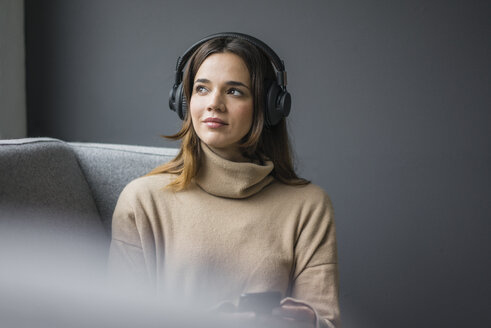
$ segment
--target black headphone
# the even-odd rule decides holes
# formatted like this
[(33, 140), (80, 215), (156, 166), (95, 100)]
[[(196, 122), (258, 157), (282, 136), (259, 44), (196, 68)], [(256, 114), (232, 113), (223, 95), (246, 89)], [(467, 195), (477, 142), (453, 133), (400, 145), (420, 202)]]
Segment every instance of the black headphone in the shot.
[(211, 39), (231, 37), (247, 41), (261, 50), (269, 59), (276, 70), (276, 80), (265, 84), (267, 88), (265, 93), (266, 97), (265, 102), (265, 120), (266, 126), (273, 126), (279, 123), (281, 119), (288, 116), (290, 112), (291, 102), (291, 97), (286, 88), (287, 80), (287, 76), (283, 62), (271, 48), (263, 42), (251, 36), (245, 34), (232, 32), (225, 32), (210, 35), (193, 44), (177, 61), (175, 75), (175, 82), (169, 94), (169, 106), (171, 110), (176, 112), (183, 121), (187, 113), (188, 107), (183, 90), (183, 70), (186, 63), (199, 46)]

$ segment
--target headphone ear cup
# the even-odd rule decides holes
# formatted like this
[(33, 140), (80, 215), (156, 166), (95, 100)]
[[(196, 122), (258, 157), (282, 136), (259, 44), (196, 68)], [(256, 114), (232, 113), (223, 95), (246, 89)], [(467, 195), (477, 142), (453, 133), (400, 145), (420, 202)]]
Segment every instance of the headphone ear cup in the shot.
[(289, 116), (291, 105), (291, 97), (289, 93), (281, 88), (277, 83), (273, 82), (268, 86), (267, 95), (265, 115), (267, 126), (274, 126), (278, 124), (282, 118)]
[(187, 101), (185, 100), (185, 96), (184, 96), (182, 83), (181, 82), (178, 86), (174, 85), (169, 94), (169, 106), (171, 110), (176, 112), (181, 120), (184, 120), (186, 116), (188, 109)]
[(281, 90), (281, 92), (278, 97), (278, 104), (283, 116), (283, 117), (287, 117), (290, 113), (291, 107), (291, 96), (289, 92), (285, 90)]
[(177, 87), (175, 91), (175, 95), (174, 104), (175, 110), (181, 120), (184, 120), (187, 110), (187, 103), (186, 103), (183, 91), (183, 86), (181, 82)]
[(169, 94), (169, 99), (168, 103), (169, 107), (171, 110), (176, 112), (176, 108), (175, 103), (176, 91), (177, 87), (175, 84), (170, 91)]

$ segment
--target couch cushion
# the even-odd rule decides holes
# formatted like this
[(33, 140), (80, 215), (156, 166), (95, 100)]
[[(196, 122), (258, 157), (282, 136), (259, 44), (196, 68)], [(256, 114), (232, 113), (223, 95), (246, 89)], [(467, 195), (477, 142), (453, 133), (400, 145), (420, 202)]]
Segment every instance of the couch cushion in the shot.
[(87, 180), (106, 231), (110, 235), (111, 229), (112, 215), (119, 195), (123, 189), (130, 181), (147, 173), (157, 166), (169, 161), (178, 153), (178, 149), (123, 145), (119, 145), (92, 143), (70, 143), (77, 156), (81, 167)]
[(69, 241), (86, 243), (99, 242), (108, 243), (110, 237), (105, 234), (99, 215), (88, 185), (83, 174), (80, 169), (75, 154), (69, 145), (59, 140), (47, 138), (29, 138), (31, 139), (0, 140), (0, 237), (3, 242), (7, 239), (16, 242), (21, 239), (34, 236), (39, 239), (43, 234), (45, 240), (65, 242)]

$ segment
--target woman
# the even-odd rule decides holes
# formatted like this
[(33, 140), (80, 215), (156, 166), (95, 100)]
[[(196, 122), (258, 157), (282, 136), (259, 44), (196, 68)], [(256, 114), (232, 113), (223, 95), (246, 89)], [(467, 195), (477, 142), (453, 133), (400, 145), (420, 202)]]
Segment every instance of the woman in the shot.
[[(289, 111), (289, 95), (286, 90), (285, 72), (282, 63), (273, 51), (259, 40), (243, 34), (221, 33), (204, 39), (192, 46), (178, 62), (175, 87), (171, 92), (170, 104), (183, 120), (182, 130), (169, 138), (182, 140), (180, 152), (174, 160), (131, 182), (121, 194), (114, 213), (110, 257), (110, 267), (115, 274), (127, 275), (168, 295), (183, 295), (209, 307), (225, 301), (236, 306), (241, 293), (280, 291), (283, 297), (280, 307), (273, 312), (275, 320), (321, 327), (336, 327), (339, 321), (336, 244), (332, 207), (329, 199), (322, 189), (296, 176), (292, 164), (285, 119)], [(180, 71), (187, 64), (182, 81)]]

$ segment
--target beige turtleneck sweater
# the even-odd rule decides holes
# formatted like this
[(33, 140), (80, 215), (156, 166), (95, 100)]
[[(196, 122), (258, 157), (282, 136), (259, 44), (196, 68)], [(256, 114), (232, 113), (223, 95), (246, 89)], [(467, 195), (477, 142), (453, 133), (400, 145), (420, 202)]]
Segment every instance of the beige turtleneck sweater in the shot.
[(211, 306), (225, 300), (236, 302), (242, 293), (270, 291), (281, 291), (284, 297), (291, 297), (302, 301), (316, 311), (318, 326), (337, 327), (339, 319), (337, 257), (333, 212), (330, 200), (322, 189), (312, 184), (301, 186), (290, 186), (277, 181), (269, 175), (273, 168), (272, 161), (262, 166), (252, 163), (231, 162), (220, 157), (203, 144), (203, 157), (200, 170), (193, 183), (185, 191), (175, 192), (164, 188), (175, 176), (162, 174), (138, 178), (126, 186), (119, 198), (112, 221), (112, 238), (109, 262), (110, 273), (115, 276), (129, 276), (168, 295), (177, 295), (191, 298), (206, 306)]

